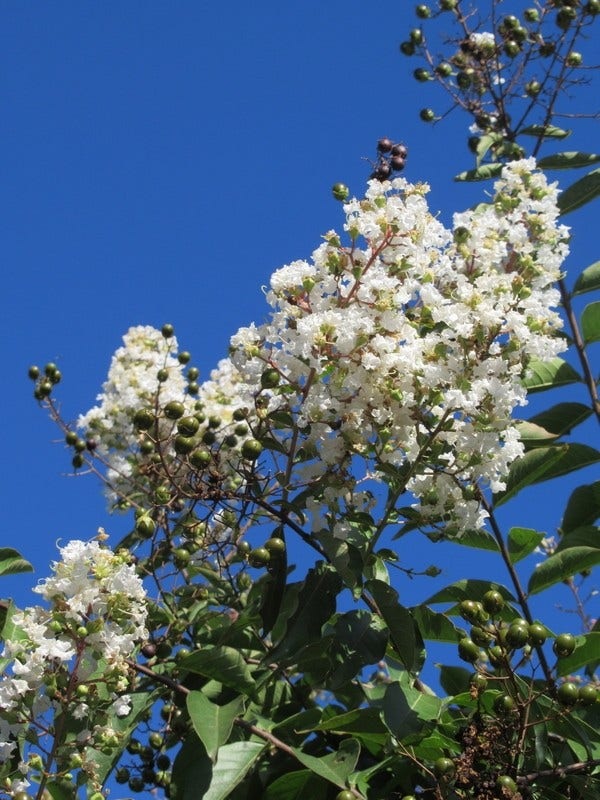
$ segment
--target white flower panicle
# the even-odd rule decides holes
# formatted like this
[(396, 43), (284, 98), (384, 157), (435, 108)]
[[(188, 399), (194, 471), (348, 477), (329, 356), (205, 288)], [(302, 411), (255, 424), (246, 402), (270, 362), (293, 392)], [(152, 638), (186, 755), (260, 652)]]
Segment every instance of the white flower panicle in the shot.
[[(112, 359), (107, 379), (98, 398), (99, 404), (78, 418), (77, 425), (96, 441), (98, 454), (108, 460), (107, 476), (109, 501), (113, 503), (135, 491), (138, 442), (134, 436), (133, 420), (136, 412), (145, 409), (155, 409), (172, 401), (183, 402), (186, 413), (191, 413), (193, 406), (193, 398), (185, 393), (186, 383), (182, 366), (177, 359), (177, 341), (175, 337), (165, 338), (160, 331), (150, 326), (136, 326), (129, 329), (123, 338), (124, 345), (116, 351)], [(169, 377), (161, 382), (158, 376), (163, 369)], [(165, 434), (165, 430), (156, 432), (159, 437)]]
[[(221, 480), (233, 491), (243, 483), (238, 437), (265, 434), (278, 442), (274, 478), (288, 497), (309, 487), (311, 496), (306, 502), (315, 535), (327, 529), (336, 537), (346, 537), (348, 526), (339, 516), (369, 510), (373, 501), (365, 486), (370, 481), (391, 481), (418, 498), (413, 510), (424, 526), (440, 524), (446, 532), (481, 526), (485, 517), (477, 497), (477, 489), (502, 490), (509, 465), (524, 452), (511, 416), (516, 406), (526, 403), (522, 381), (530, 360), (552, 358), (566, 346), (555, 333), (561, 326), (555, 284), (567, 253), (567, 228), (558, 224), (557, 191), (529, 159), (506, 164), (490, 202), (455, 216), (452, 231), (446, 228), (428, 211), (426, 185), (413, 185), (403, 179), (370, 182), (365, 197), (345, 203), (347, 245), (331, 230), (310, 261), (297, 261), (274, 272), (267, 297), (272, 312), (266, 324), (241, 328), (231, 339), (230, 358), (221, 362), (193, 399), (187, 391), (182, 368), (173, 353), (177, 343), (151, 328), (131, 328), (115, 357), (99, 405), (80, 419), (107, 459), (112, 490), (122, 496), (142, 485), (148, 462), (131, 421), (139, 409), (150, 408), (156, 412), (155, 440), (170, 481), (195, 487), (186, 438), (178, 446), (175, 423), (160, 412), (173, 399), (201, 423), (191, 447), (208, 447)], [(168, 370), (169, 379), (162, 384), (156, 377), (159, 369)]]
[[(240, 424), (234, 417), (236, 411), (253, 405), (253, 395), (245, 390), (239, 374), (228, 360), (223, 360), (211, 374), (210, 379), (190, 393), (190, 385), (184, 374), (185, 366), (177, 358), (178, 343), (175, 336), (165, 337), (160, 331), (149, 326), (135, 326), (123, 336), (124, 345), (113, 356), (107, 380), (98, 398), (99, 404), (78, 418), (77, 426), (96, 442), (96, 454), (106, 462), (107, 497), (113, 507), (124, 499), (149, 493), (148, 466), (159, 453), (159, 462), (166, 468), (167, 480), (183, 483), (190, 470), (189, 463), (173, 444), (178, 432), (176, 420), (180, 416), (193, 417), (198, 421), (193, 440), (195, 446), (214, 453), (226, 445), (227, 457), (220, 460), (219, 469), (238, 481), (239, 448), (232, 444), (233, 429)], [(152, 416), (150, 430), (138, 431), (135, 425), (136, 413), (145, 411)], [(163, 412), (172, 404), (180, 405), (176, 417)], [(142, 442), (151, 440), (154, 446), (149, 453), (143, 453)]]
[[(126, 552), (115, 553), (95, 540), (87, 542), (73, 540), (60, 549), (61, 561), (52, 564), (53, 574), (33, 589), (47, 601), (49, 608), (34, 606), (13, 614), (11, 622), (14, 634), (5, 641), (3, 657), (11, 661), (11, 669), (3, 674), (0, 684), (0, 763), (13, 756), (18, 740), (28, 728), (37, 728), (37, 737), (41, 739), (44, 731), (43, 717), (47, 714), (71, 713), (76, 720), (88, 717), (91, 708), (106, 715), (110, 708), (119, 716), (128, 714), (130, 703), (126, 693), (131, 683), (130, 671), (126, 662), (140, 642), (146, 639), (146, 593)], [(84, 745), (94, 744), (92, 736)]]
[(423, 519), (454, 523), (458, 530), (481, 525), (485, 516), (473, 494), (472, 484), (502, 490), (507, 467), (524, 452), (510, 417), (515, 406), (526, 403), (522, 380), (531, 357), (549, 359), (565, 348), (562, 340), (554, 335), (562, 323), (554, 308), (560, 299), (554, 287), (567, 251), (567, 228), (558, 225), (557, 192), (530, 159), (508, 164), (497, 182), (492, 202), (455, 216), (453, 231), (447, 230), (428, 210), (425, 198), (428, 187), (398, 179), (386, 182), (371, 181), (365, 198), (344, 205), (351, 246), (343, 246), (338, 235), (331, 231), (309, 261), (295, 262), (275, 272), (267, 298), (273, 310), (267, 324), (242, 329), (231, 339), (232, 360), (249, 387), (256, 387), (265, 368), (275, 368), (282, 377), (281, 389), (271, 392), (269, 408), (291, 411), (300, 430), (303, 452), (313, 455), (312, 463), (296, 472), (296, 481), (330, 486), (333, 492), (324, 491), (312, 522), (316, 533), (340, 513), (340, 498), (345, 496), (346, 510), (363, 506), (366, 498), (355, 490), (357, 474), (387, 476), (391, 467), (405, 475), (405, 487), (418, 498)]

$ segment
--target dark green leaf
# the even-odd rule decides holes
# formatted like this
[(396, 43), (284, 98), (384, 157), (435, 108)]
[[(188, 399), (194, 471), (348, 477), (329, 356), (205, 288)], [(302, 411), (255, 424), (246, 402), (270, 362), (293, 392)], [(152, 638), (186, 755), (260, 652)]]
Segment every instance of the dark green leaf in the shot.
[(560, 541), (554, 552), (560, 552), (569, 548), (582, 546), (600, 548), (600, 529), (592, 525), (588, 525), (577, 528), (571, 530), (561, 536)]
[(367, 591), (371, 594), (390, 632), (390, 638), (397, 656), (409, 672), (413, 672), (419, 669), (422, 663), (423, 642), (410, 611), (399, 603), (398, 594), (395, 589), (381, 581), (373, 580), (366, 583)]
[(62, 785), (56, 781), (49, 781), (45, 786), (53, 800), (73, 800), (73, 792), (68, 789), (65, 785)]
[(562, 521), (561, 526), (562, 533), (565, 534), (574, 529), (589, 524), (594, 523), (600, 516), (600, 480), (593, 483), (580, 486), (574, 490), (569, 498)]
[(573, 296), (600, 289), (600, 261), (598, 261), (585, 268), (578, 277), (572, 292)]
[(447, 615), (434, 611), (425, 604), (419, 606), (413, 607), (411, 611), (424, 639), (443, 642), (456, 643), (460, 636), (464, 634), (450, 619)]
[(315, 730), (326, 731), (330, 731), (340, 734), (352, 734), (357, 735), (361, 733), (365, 733), (376, 734), (385, 733), (386, 729), (381, 718), (381, 713), (378, 709), (371, 707), (359, 708), (329, 718), (323, 722), (316, 726)]
[(516, 527), (509, 529), (507, 544), (511, 563), (514, 564), (531, 554), (544, 538), (544, 534), (531, 529)]
[(440, 683), (445, 692), (450, 696), (456, 695), (468, 691), (470, 678), (472, 672), (462, 667), (456, 666), (438, 665), (440, 670)]
[(558, 206), (562, 216), (588, 203), (600, 194), (600, 169), (596, 169), (577, 181), (562, 192), (558, 198)]
[(285, 717), (282, 721), (277, 723), (273, 729), (279, 738), (287, 739), (297, 734), (301, 736), (301, 742), (305, 734), (317, 728), (320, 723), (323, 716), (323, 709), (320, 707), (313, 707)]
[(0, 575), (7, 575), (33, 571), (32, 565), (20, 555), (18, 551), (12, 548), (6, 547), (0, 548)]
[(485, 180), (499, 176), (501, 173), (503, 165), (502, 163), (494, 163), (492, 164), (486, 164), (474, 169), (462, 172), (455, 176), (454, 180), (458, 182), (469, 182)]
[(211, 702), (201, 691), (193, 691), (188, 694), (186, 699), (187, 707), (194, 728), (212, 761), (216, 760), (218, 749), (227, 742), (233, 726), (235, 718), (243, 712), (244, 700), (240, 696), (224, 706), (219, 706)]
[[(336, 638), (336, 646), (340, 646), (344, 649), (346, 656), (341, 664), (335, 671), (331, 677), (331, 688), (335, 690), (356, 676), (364, 666), (375, 664), (384, 657), (388, 640), (388, 636), (384, 621), (378, 617), (364, 610), (353, 610), (342, 615), (337, 619), (333, 628)], [(328, 634), (328, 625), (323, 632)]]
[(587, 305), (584, 309), (581, 316), (581, 325), (583, 337), (586, 343), (600, 341), (600, 300)]
[(563, 444), (533, 449), (512, 464), (506, 482), (506, 490), (493, 498), (496, 508), (515, 496), (524, 488), (530, 485), (561, 476), (600, 461), (600, 452), (589, 446), (577, 443)]
[(576, 151), (566, 151), (544, 157), (537, 162), (538, 167), (545, 170), (554, 170), (574, 168), (586, 167), (591, 165), (600, 161), (600, 155), (596, 154), (584, 153)]
[(550, 138), (563, 139), (571, 135), (572, 131), (563, 129), (550, 125), (543, 126), (537, 125), (533, 125), (525, 128), (520, 131), (520, 134), (532, 136), (538, 138)]
[(388, 685), (383, 702), (383, 713), (385, 724), (393, 735), (401, 741), (408, 739), (414, 741), (430, 731), (431, 726), (426, 724), (438, 718), (442, 708), (442, 701), (434, 696), (420, 691), (411, 686), (407, 681), (397, 681)]
[(528, 590), (529, 594), (535, 594), (578, 573), (591, 568), (600, 562), (600, 548), (580, 547), (572, 547), (550, 556), (538, 566), (529, 581)]
[(335, 611), (337, 594), (341, 591), (342, 582), (337, 572), (323, 562), (318, 562), (316, 566), (310, 569), (299, 594), (297, 610), (288, 622), (287, 630), (281, 641), (268, 655), (269, 662), (276, 662), (290, 658), (308, 642), (319, 640), (324, 623), (330, 618)]
[(537, 414), (526, 422), (539, 426), (546, 431), (558, 437), (570, 433), (573, 428), (587, 419), (593, 412), (588, 406), (577, 402), (565, 402), (554, 405), (547, 410)]
[(529, 393), (543, 391), (552, 387), (568, 385), (577, 382), (581, 382), (582, 379), (572, 366), (560, 358), (557, 357), (547, 361), (540, 361), (533, 358), (528, 366), (527, 376), (523, 379), (523, 384)]
[(322, 781), (309, 770), (300, 770), (292, 772), (285, 773), (268, 785), (262, 797), (263, 800), (305, 800), (309, 798), (313, 800), (326, 800), (329, 784)]
[(467, 531), (454, 541), (458, 545), (470, 547), (476, 549), (491, 551), (498, 551), (498, 547), (496, 542), (492, 535), (487, 531), (483, 529), (472, 529)]
[(306, 754), (301, 750), (294, 747), (294, 752), (297, 759), (315, 774), (341, 788), (345, 788), (350, 774), (354, 771), (360, 752), (360, 745), (357, 740), (350, 738), (342, 741), (339, 745), (337, 751), (319, 758)]
[(285, 592), (287, 577), (287, 553), (284, 551), (271, 560), (268, 566), (268, 575), (263, 587), (262, 594), (262, 601), (260, 607), (260, 613), (262, 621), (262, 627), (264, 635), (272, 631), (280, 612)]
[(181, 661), (181, 670), (186, 670), (206, 676), (249, 695), (253, 694), (255, 687), (255, 683), (248, 665), (241, 654), (236, 649), (225, 646), (218, 646), (195, 651)]
[(578, 643), (576, 648), (571, 655), (558, 660), (557, 670), (557, 674), (562, 677), (572, 674), (591, 663), (600, 661), (600, 632), (590, 632), (578, 638)]
[(465, 579), (452, 584), (444, 588), (424, 602), (430, 604), (436, 603), (459, 602), (466, 599), (480, 600), (489, 589), (500, 592), (505, 599), (512, 602), (516, 599), (507, 588), (495, 582), (475, 579)]

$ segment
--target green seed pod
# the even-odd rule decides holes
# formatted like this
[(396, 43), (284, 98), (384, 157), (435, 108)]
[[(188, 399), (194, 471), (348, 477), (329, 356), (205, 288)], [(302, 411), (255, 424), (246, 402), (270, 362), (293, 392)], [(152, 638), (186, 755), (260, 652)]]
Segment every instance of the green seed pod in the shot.
[(179, 419), (184, 415), (185, 411), (185, 407), (183, 403), (179, 401), (171, 401), (166, 404), (163, 410), (165, 415), (168, 419), (175, 420)]
[(332, 188), (332, 194), (335, 199), (342, 202), (348, 198), (349, 194), (349, 189), (345, 184), (341, 183), (335, 183)]

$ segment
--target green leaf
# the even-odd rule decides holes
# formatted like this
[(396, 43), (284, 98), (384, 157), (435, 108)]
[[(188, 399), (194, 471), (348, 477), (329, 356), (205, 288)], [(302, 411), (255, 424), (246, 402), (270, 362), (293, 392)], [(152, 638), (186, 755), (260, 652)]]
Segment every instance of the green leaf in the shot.
[(243, 779), (246, 774), (265, 749), (266, 744), (252, 741), (240, 741), (220, 747), (217, 763), (213, 765), (202, 743), (195, 734), (187, 736), (174, 762), (170, 787), (170, 795), (173, 800), (225, 800), (229, 794)]
[(575, 284), (572, 292), (572, 296), (600, 289), (600, 261), (597, 261), (589, 266), (580, 273)]
[(263, 800), (304, 800), (309, 797), (313, 800), (326, 800), (328, 789), (328, 783), (325, 783), (309, 770), (299, 770), (285, 773), (268, 785), (262, 796)]
[(385, 733), (386, 729), (382, 721), (379, 709), (371, 707), (353, 709), (347, 712), (329, 718), (319, 724), (315, 729), (321, 731), (330, 731), (342, 735), (366, 733), (376, 734)]
[(509, 529), (507, 544), (511, 563), (514, 564), (531, 554), (544, 538), (544, 534), (531, 529), (516, 527)]
[(319, 640), (324, 623), (329, 620), (335, 611), (337, 594), (342, 590), (342, 580), (334, 569), (323, 562), (318, 562), (315, 567), (310, 569), (299, 593), (297, 609), (287, 624), (287, 629), (280, 643), (271, 650), (267, 657), (270, 663), (275, 663), (292, 658), (305, 644)]
[(600, 169), (596, 169), (577, 181), (562, 192), (558, 198), (558, 206), (562, 216), (590, 202), (600, 194)]
[[(384, 656), (388, 640), (387, 631), (383, 620), (362, 609), (350, 611), (342, 615), (337, 619), (333, 628), (336, 638), (336, 646), (340, 646), (344, 649), (346, 656), (343, 661), (330, 678), (330, 685), (333, 690), (338, 689), (357, 675), (364, 666), (378, 663)], [(324, 635), (330, 632), (327, 625), (324, 630)]]
[[(251, 741), (240, 741), (224, 745), (219, 749), (217, 762), (212, 769), (212, 776), (209, 788), (203, 795), (195, 791), (189, 798), (196, 800), (200, 797), (204, 800), (226, 800), (235, 787), (241, 782), (266, 748), (266, 743)], [(190, 789), (196, 789), (192, 782)], [(186, 790), (186, 800), (188, 795)]]
[(244, 702), (243, 697), (238, 697), (226, 705), (220, 706), (213, 703), (201, 691), (193, 691), (188, 694), (186, 699), (187, 707), (194, 729), (199, 737), (212, 761), (216, 761), (218, 749), (227, 742), (236, 717), (243, 712)]
[(33, 568), (31, 564), (21, 556), (17, 550), (8, 547), (0, 548), (0, 575), (16, 574), (26, 572), (32, 572)]
[(573, 576), (578, 573), (591, 568), (600, 563), (600, 548), (595, 548), (579, 546), (566, 549), (550, 556), (537, 567), (530, 579), (528, 587), (529, 594), (536, 594), (549, 587)]
[(53, 800), (73, 800), (73, 792), (68, 789), (65, 785), (62, 785), (56, 781), (49, 781), (45, 786)]
[(526, 451), (538, 446), (544, 446), (557, 439), (557, 436), (540, 426), (527, 421), (519, 421), (516, 425), (520, 440), (523, 442)]
[(584, 404), (576, 402), (564, 402), (555, 405), (529, 419), (527, 423), (539, 426), (549, 433), (558, 437), (570, 433), (573, 428), (587, 419), (593, 413), (591, 408)]
[(367, 582), (366, 588), (373, 598), (390, 632), (390, 638), (398, 658), (409, 672), (413, 672), (419, 669), (422, 664), (422, 658), (423, 644), (420, 633), (409, 610), (400, 604), (397, 591), (382, 581), (373, 580)]
[(500, 506), (516, 495), (524, 488), (530, 485), (558, 477), (600, 461), (600, 452), (589, 446), (577, 443), (536, 448), (526, 453), (511, 465), (506, 482), (506, 490), (494, 496), (494, 503), (496, 507)]
[(240, 652), (229, 646), (217, 646), (195, 651), (180, 661), (180, 669), (200, 674), (213, 679), (248, 695), (252, 695), (255, 689), (255, 682), (252, 677), (250, 669)]
[(454, 602), (460, 602), (465, 599), (480, 600), (488, 590), (494, 590), (500, 592), (506, 600), (512, 602), (516, 599), (507, 588), (495, 582), (476, 579), (465, 579), (454, 583), (440, 590), (424, 602), (428, 604)]
[(314, 773), (337, 786), (344, 789), (347, 785), (347, 780), (349, 776), (355, 769), (361, 749), (359, 743), (356, 739), (350, 738), (342, 741), (335, 752), (319, 758), (307, 754), (297, 748), (293, 748), (295, 756), (300, 762)]
[(555, 170), (586, 167), (591, 165), (600, 161), (600, 155), (580, 152), (576, 151), (566, 151), (544, 157), (537, 162), (538, 167), (545, 170)]
[(572, 366), (560, 358), (557, 357), (547, 361), (541, 361), (533, 358), (529, 363), (526, 377), (523, 380), (523, 384), (529, 393), (547, 390), (552, 387), (562, 386), (582, 381), (581, 377)]
[(464, 631), (460, 629), (451, 621), (447, 615), (442, 613), (433, 611), (428, 605), (423, 604), (412, 608), (411, 611), (424, 639), (432, 641), (448, 642), (454, 644), (464, 635)]
[(469, 683), (472, 672), (462, 667), (457, 666), (437, 665), (440, 670), (440, 684), (446, 693), (450, 696), (452, 696), (469, 691)]
[(458, 538), (453, 541), (457, 544), (477, 549), (498, 552), (498, 546), (492, 535), (487, 531), (483, 529), (472, 529), (466, 531)]
[[(589, 632), (581, 637), (577, 637), (578, 644), (572, 654), (564, 658), (558, 659), (557, 670), (557, 674), (561, 677), (569, 675), (591, 664), (600, 660), (600, 632)], [(578, 643), (582, 640), (581, 644)]]
[(442, 701), (437, 697), (417, 690), (406, 681), (396, 681), (387, 686), (383, 701), (383, 715), (386, 726), (395, 737), (402, 741), (409, 740), (414, 741), (430, 732), (432, 726), (427, 724), (437, 719), (441, 713)]
[(550, 138), (563, 139), (571, 135), (572, 131), (563, 129), (550, 125), (543, 126), (537, 125), (532, 125), (521, 130), (519, 134), (532, 136), (538, 138)]
[(474, 169), (462, 172), (455, 176), (454, 180), (458, 182), (469, 182), (487, 180), (499, 176), (501, 173), (503, 165), (502, 163), (494, 163), (492, 164), (486, 164)]
[(569, 497), (562, 521), (561, 528), (563, 535), (574, 529), (585, 525), (594, 523), (600, 516), (600, 480), (591, 484), (583, 485), (575, 489)]
[(583, 338), (586, 343), (600, 341), (600, 300), (587, 305), (584, 309), (581, 316), (581, 323)]
[(580, 546), (597, 548), (600, 547), (600, 529), (592, 525), (585, 525), (571, 530), (562, 536), (559, 543), (554, 552), (560, 552), (567, 549)]

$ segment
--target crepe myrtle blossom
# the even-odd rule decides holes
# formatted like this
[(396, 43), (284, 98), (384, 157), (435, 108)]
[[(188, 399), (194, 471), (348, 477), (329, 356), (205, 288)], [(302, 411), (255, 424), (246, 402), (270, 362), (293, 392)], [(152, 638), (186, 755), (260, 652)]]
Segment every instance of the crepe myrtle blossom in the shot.
[[(168, 480), (183, 483), (189, 471), (189, 463), (174, 443), (178, 430), (176, 418), (193, 417), (199, 422), (193, 438), (197, 445), (216, 453), (226, 446), (227, 452), (219, 463), (219, 469), (235, 481), (238, 477), (239, 451), (231, 442), (235, 427), (239, 425), (239, 418), (234, 418), (241, 408), (253, 403), (253, 395), (244, 396), (244, 388), (239, 374), (228, 360), (220, 362), (209, 378), (192, 393), (184, 372), (186, 368), (177, 358), (178, 343), (175, 336), (165, 337), (161, 331), (149, 326), (134, 326), (123, 336), (123, 346), (113, 355), (107, 379), (99, 396), (97, 405), (78, 418), (77, 426), (96, 443), (96, 454), (106, 462), (107, 495), (111, 506), (117, 506), (119, 501), (148, 491), (147, 468), (156, 453), (160, 453), (160, 460), (168, 474)], [(140, 412), (148, 413), (150, 422), (143, 430), (136, 428), (136, 414)], [(144, 441), (154, 443), (150, 453), (143, 450)], [(175, 407), (176, 415), (170, 412)]]
[(533, 158), (506, 164), (490, 202), (456, 215), (450, 231), (427, 209), (427, 186), (402, 180), (370, 181), (365, 197), (345, 203), (347, 245), (335, 231), (330, 231), (308, 261), (296, 261), (273, 273), (267, 298), (272, 310), (267, 323), (240, 329), (231, 339), (231, 359), (250, 391), (256, 394), (264, 369), (276, 370), (282, 381), (269, 393), (265, 412), (286, 411), (293, 417), (295, 436), (273, 431), (284, 443), (289, 459), (298, 461), (285, 491), (312, 485), (312, 529), (345, 537), (337, 517), (370, 506), (369, 492), (357, 488), (362, 475), (375, 475), (382, 481), (401, 478), (403, 487), (418, 499), (413, 509), (424, 525), (443, 524), (446, 532), (482, 526), (485, 518), (473, 487), (502, 490), (508, 466), (524, 452), (511, 417), (514, 407), (527, 403), (522, 381), (531, 359), (550, 359), (566, 347), (556, 332), (561, 327), (555, 283), (567, 253), (567, 228), (558, 224), (557, 190), (536, 167)]
[[(31, 729), (36, 732), (33, 738), (41, 743), (48, 728), (44, 721), (46, 717), (65, 713), (77, 720), (114, 715), (126, 716), (130, 709), (130, 700), (126, 693), (132, 681), (127, 661), (138, 644), (147, 638), (146, 621), (147, 612), (145, 591), (126, 551), (114, 553), (97, 540), (87, 541), (71, 541), (60, 549), (61, 560), (52, 564), (52, 574), (33, 589), (46, 601), (48, 607), (35, 606), (13, 613), (11, 620), (11, 634), (6, 638), (2, 655), (11, 664), (0, 680), (0, 763), (13, 757), (20, 738)], [(84, 742), (86, 746), (99, 744), (92, 733)], [(34, 748), (29, 748), (28, 756), (34, 756)]]

